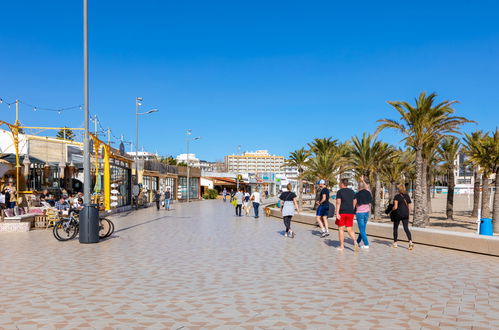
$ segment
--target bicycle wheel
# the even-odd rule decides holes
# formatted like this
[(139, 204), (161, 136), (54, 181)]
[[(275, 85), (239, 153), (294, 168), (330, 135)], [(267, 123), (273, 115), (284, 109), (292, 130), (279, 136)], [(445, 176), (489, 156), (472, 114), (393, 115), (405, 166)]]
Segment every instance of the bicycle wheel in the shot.
[(111, 236), (114, 232), (115, 228), (114, 223), (110, 220), (106, 218), (107, 219), (104, 219), (108, 221), (110, 225), (110, 229), (106, 237), (107, 237)]
[(109, 220), (105, 218), (100, 218), (99, 237), (101, 239), (108, 237), (110, 232), (112, 228), (111, 226), (112, 226)]
[(53, 234), (56, 239), (60, 241), (66, 241), (74, 238), (77, 234), (78, 230), (74, 223), (73, 223), (69, 220), (63, 220), (65, 219), (57, 221), (54, 225), (53, 230)]

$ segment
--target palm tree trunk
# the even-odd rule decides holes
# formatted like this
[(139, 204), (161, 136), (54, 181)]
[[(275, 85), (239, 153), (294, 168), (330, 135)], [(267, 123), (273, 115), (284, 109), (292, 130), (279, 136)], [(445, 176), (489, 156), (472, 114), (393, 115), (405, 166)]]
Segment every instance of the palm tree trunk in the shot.
[(395, 182), (391, 182), (390, 184), (389, 197), (390, 201), (394, 201), (393, 200), (396, 194), (396, 188), (397, 190), (396, 184)]
[(493, 230), (495, 233), (499, 233), (499, 165), (496, 170), (495, 183), (495, 191), (493, 201)]
[(374, 220), (380, 220), (381, 218), (381, 194), (382, 190), (381, 185), (381, 181), (379, 177), (379, 175), (376, 175), (375, 181), (374, 208)]
[(302, 208), (303, 204), (303, 181), (301, 177), (301, 175), (299, 175), (298, 178), (298, 199), (300, 208)]
[(491, 214), (490, 209), (490, 199), (489, 182), (488, 175), (484, 173), (482, 175), (482, 196), (481, 213), (481, 217), (484, 218), (490, 218)]
[(431, 188), (432, 178), (430, 166), (426, 166), (426, 190), (427, 210), (428, 214), (431, 214), (432, 212), (431, 191)]
[(425, 227), (425, 208), (426, 202), (424, 184), (423, 180), (425, 176), (424, 166), (424, 162), (421, 148), (416, 148), (416, 177), (414, 191), (414, 214), (413, 225), (417, 227)]
[(454, 179), (454, 170), (455, 169), (452, 168), (448, 169), (448, 191), (447, 196), (446, 215), (448, 220), (453, 220), (453, 213), (454, 193), (455, 184)]
[(473, 199), (473, 208), (472, 212), (471, 217), (476, 217), (478, 216), (478, 212), (480, 205), (480, 188), (481, 184), (480, 179), (480, 174), (477, 167), (475, 166), (473, 168), (474, 174), (474, 178)]

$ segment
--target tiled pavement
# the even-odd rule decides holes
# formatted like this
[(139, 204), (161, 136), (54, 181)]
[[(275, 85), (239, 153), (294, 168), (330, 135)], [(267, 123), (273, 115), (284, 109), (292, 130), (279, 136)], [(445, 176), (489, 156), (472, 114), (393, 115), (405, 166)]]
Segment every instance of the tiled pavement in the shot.
[(298, 236), (294, 240), (282, 237), (282, 223), (272, 218), (235, 218), (230, 204), (218, 200), (178, 205), (170, 213), (152, 208), (113, 217), (118, 229), (112, 238), (95, 245), (80, 245), (77, 241), (57, 242), (49, 231), (0, 234), (0, 328), (139, 328), (251, 328), (256, 327), (269, 329), (314, 328), (390, 329), (407, 328), (499, 328), (499, 258), (422, 246), (410, 251), (405, 248), (391, 249), (386, 241), (373, 239), (370, 250), (354, 254), (353, 250), (337, 251), (336, 231), (326, 241), (314, 235), (315, 227), (293, 224)]

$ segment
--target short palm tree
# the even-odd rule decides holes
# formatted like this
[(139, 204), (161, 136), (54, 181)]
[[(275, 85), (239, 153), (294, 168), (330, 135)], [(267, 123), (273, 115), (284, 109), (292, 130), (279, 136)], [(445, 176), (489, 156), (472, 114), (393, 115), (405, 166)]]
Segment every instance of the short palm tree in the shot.
[(453, 220), (454, 189), (455, 187), (455, 161), (458, 155), (461, 146), (460, 142), (457, 138), (453, 137), (445, 137), (439, 145), (437, 151), (439, 159), (442, 163), (442, 167), (446, 170), (447, 174), (447, 181), (448, 191), (447, 196), (446, 215), (448, 220)]
[(398, 131), (404, 135), (403, 141), (416, 152), (416, 175), (414, 197), (415, 210), (414, 211), (414, 226), (426, 226), (429, 220), (426, 197), (426, 187), (424, 183), (426, 175), (425, 160), (423, 154), (424, 147), (436, 136), (445, 136), (451, 134), (460, 134), (459, 129), (461, 125), (470, 121), (463, 117), (453, 116), (454, 111), (453, 106), (457, 101), (446, 101), (436, 104), (436, 93), (428, 95), (423, 91), (416, 100), (414, 105), (404, 101), (389, 101), (388, 103), (397, 111), (400, 116), (400, 120), (386, 119), (381, 119), (377, 121), (381, 123), (378, 128), (378, 131), (388, 128), (392, 128)]
[(285, 163), (288, 166), (292, 166), (297, 168), (298, 174), (298, 195), (299, 205), (302, 206), (303, 198), (302, 199), (304, 172), (305, 172), (306, 164), (311, 153), (307, 149), (301, 148), (290, 153), (289, 157)]
[(479, 166), (473, 159), (474, 149), (486, 135), (486, 133), (480, 130), (476, 130), (470, 134), (466, 134), (464, 141), (464, 147), (463, 149), (469, 160), (473, 169), (474, 182), (473, 193), (473, 207), (471, 215), (473, 217), (477, 217), (480, 206), (480, 196), (481, 176)]

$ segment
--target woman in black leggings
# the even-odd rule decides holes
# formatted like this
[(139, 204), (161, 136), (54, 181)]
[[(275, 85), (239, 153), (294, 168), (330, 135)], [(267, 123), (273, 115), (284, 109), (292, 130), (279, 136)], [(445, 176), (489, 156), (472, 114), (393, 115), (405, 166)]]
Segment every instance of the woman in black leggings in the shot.
[(402, 184), (398, 186), (398, 194), (394, 198), (392, 211), (390, 215), (391, 219), (393, 222), (393, 232), (394, 242), (392, 246), (394, 248), (398, 247), (397, 243), (398, 237), (398, 228), (401, 221), (406, 234), (409, 241), (409, 250), (412, 250), (414, 246), (411, 233), (409, 229), (409, 216), (411, 212), (411, 198), (407, 195), (405, 186)]
[(296, 194), (292, 190), (292, 185), (288, 183), (287, 188), (288, 191), (282, 193), (279, 197), (281, 201), (281, 212), (286, 230), (284, 236), (294, 238), (295, 234), (291, 229), (291, 221), (292, 217), (295, 213), (295, 209), (298, 213), (300, 212), (299, 207), (297, 202), (297, 198)]

